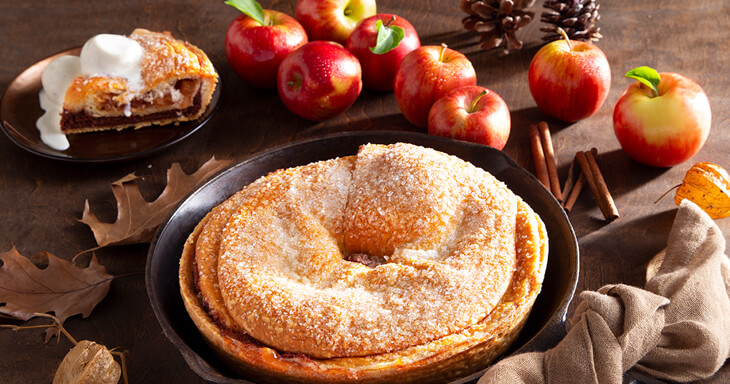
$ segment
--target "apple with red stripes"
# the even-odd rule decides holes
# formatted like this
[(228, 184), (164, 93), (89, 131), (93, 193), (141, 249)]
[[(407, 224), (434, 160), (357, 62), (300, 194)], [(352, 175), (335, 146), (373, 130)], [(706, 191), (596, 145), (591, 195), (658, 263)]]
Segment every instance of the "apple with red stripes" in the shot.
[(504, 100), (495, 92), (480, 86), (465, 86), (451, 91), (436, 101), (430, 110), (428, 121), (428, 133), (434, 135), (448, 137), (460, 140), (478, 143), (502, 150), (506, 144), (510, 134), (511, 126), (510, 112)]
[(299, 0), (295, 7), (295, 17), (302, 25), (306, 31), (311, 41), (318, 40), (334, 41), (344, 45), (360, 21), (376, 14), (376, 5), (375, 0)]
[(383, 91), (393, 91), (395, 76), (403, 60), (407, 54), (421, 46), (420, 39), (413, 25), (404, 18), (393, 14), (378, 14), (361, 21), (348, 39), (346, 46), (360, 61), (363, 72), (363, 83), (365, 88)]
[(347, 110), (356, 100), (362, 89), (361, 67), (357, 58), (340, 44), (328, 41), (313, 41), (306, 44), (286, 57), (279, 66), (278, 79), (278, 93), (285, 106), (292, 112), (299, 116), (309, 120), (320, 121), (326, 120)]
[(429, 111), (435, 102), (451, 90), (468, 85), (476, 85), (476, 72), (471, 62), (465, 55), (442, 44), (441, 46), (423, 46), (410, 52), (403, 60), (396, 74), (394, 85), (394, 91), (397, 103), (401, 111), (408, 121), (421, 128), (427, 128)]
[(225, 51), (229, 64), (236, 74), (247, 83), (255, 87), (275, 89), (277, 79), (278, 67), (283, 59), (290, 53), (308, 42), (308, 38), (304, 29), (295, 19), (281, 12), (270, 10), (263, 10), (258, 2), (251, 0), (230, 0), (225, 2), (243, 12), (233, 20), (227, 29), (225, 39)]
[(611, 71), (607, 57), (600, 48), (590, 42), (578, 41), (569, 41), (566, 34), (563, 40), (557, 40), (545, 45), (536, 53), (531, 62), (528, 72), (528, 82), (531, 93), (538, 107), (548, 115), (567, 122), (575, 122), (586, 118), (596, 113), (606, 100), (610, 89), (611, 79)]

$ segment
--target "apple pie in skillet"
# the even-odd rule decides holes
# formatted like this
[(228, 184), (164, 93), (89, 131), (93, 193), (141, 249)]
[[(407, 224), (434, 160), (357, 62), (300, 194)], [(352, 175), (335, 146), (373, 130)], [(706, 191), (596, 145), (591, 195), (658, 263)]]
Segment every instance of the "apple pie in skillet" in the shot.
[(246, 379), (262, 382), (338, 383), (445, 382), (477, 372), (506, 350), (519, 333), (542, 286), (547, 261), (548, 243), (546, 228), (537, 214), (522, 200), (489, 173), (458, 158), (427, 148), (401, 143), (390, 145), (362, 145), (357, 154), (273, 172), (250, 184), (208, 213), (186, 240), (180, 262), (179, 281), (185, 307), (202, 335), (221, 359)]

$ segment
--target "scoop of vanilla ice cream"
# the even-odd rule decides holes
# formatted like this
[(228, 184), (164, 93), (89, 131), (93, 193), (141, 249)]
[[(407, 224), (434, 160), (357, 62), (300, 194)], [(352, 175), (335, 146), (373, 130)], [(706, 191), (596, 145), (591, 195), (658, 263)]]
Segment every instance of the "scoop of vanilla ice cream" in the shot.
[(64, 150), (69, 147), (69, 143), (66, 137), (60, 130), (60, 122), (64, 98), (67, 90), (75, 78), (82, 74), (80, 60), (78, 56), (67, 55), (56, 58), (48, 64), (41, 76), (41, 82), (43, 87), (39, 93), (40, 106), (45, 112), (36, 122), (42, 141), (52, 148), (59, 150)]
[(144, 51), (141, 45), (136, 41), (125, 36), (110, 34), (100, 34), (93, 37), (86, 42), (83, 47), (80, 55), (81, 67), (82, 72), (89, 74), (104, 74), (123, 77), (127, 79), (128, 85), (133, 86), (136, 84), (141, 85), (141, 61)]
[(62, 150), (69, 148), (69, 142), (60, 127), (61, 115), (63, 111), (63, 104), (66, 92), (75, 78), (82, 75), (101, 74), (126, 78), (128, 88), (142, 87), (141, 63), (144, 50), (138, 42), (125, 36), (109, 34), (101, 34), (93, 37), (86, 42), (82, 48), (80, 57), (69, 55), (60, 57), (52, 61), (46, 68), (41, 77), (43, 87), (39, 94), (40, 105), (45, 112), (36, 122), (42, 141), (53, 149)]
[(52, 101), (58, 104), (62, 104), (66, 91), (76, 77), (81, 76), (81, 64), (78, 56), (65, 55), (54, 59), (45, 69), (41, 77), (42, 86), (46, 93), (47, 99)]

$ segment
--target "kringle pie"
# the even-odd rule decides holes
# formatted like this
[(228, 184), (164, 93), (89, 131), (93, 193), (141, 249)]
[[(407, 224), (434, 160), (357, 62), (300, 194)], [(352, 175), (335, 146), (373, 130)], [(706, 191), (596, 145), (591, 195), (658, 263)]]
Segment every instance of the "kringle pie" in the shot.
[(141, 84), (132, 84), (124, 77), (107, 75), (103, 73), (84, 74), (74, 79), (65, 94), (61, 119), (61, 131), (66, 134), (115, 129), (121, 129), (129, 127), (139, 128), (155, 124), (160, 125), (195, 120), (203, 114), (210, 103), (218, 78), (216, 71), (205, 53), (194, 45), (174, 38), (167, 32), (153, 32), (141, 28), (133, 31), (129, 38), (138, 42), (144, 51), (141, 61)]
[(222, 360), (247, 379), (265, 382), (338, 383), (421, 383), (450, 381), (481, 370), (508, 347), (520, 331), (541, 288), (547, 260), (548, 241), (545, 226), (534, 210), (489, 173), (460, 159), (432, 149), (402, 143), (391, 145), (363, 145), (356, 155), (280, 170), (258, 179), (209, 212), (186, 240), (180, 264), (180, 289), (186, 309), (203, 336)]

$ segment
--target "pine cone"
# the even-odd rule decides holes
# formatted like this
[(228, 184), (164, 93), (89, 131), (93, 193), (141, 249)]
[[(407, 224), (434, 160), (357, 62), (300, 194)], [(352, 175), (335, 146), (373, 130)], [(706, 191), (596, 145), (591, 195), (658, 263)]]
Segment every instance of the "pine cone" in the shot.
[(553, 24), (539, 29), (546, 33), (542, 40), (551, 41), (563, 38), (558, 32), (558, 28), (562, 28), (571, 40), (596, 41), (601, 38), (600, 29), (593, 24), (601, 18), (598, 13), (599, 7), (595, 0), (545, 0), (543, 6), (548, 11), (541, 13), (541, 22)]
[(480, 46), (486, 50), (502, 47), (502, 54), (508, 54), (510, 49), (522, 49), (523, 43), (516, 36), (517, 31), (531, 22), (534, 17), (534, 13), (526, 10), (533, 5), (535, 0), (462, 0), (460, 4), (462, 11), (470, 15), (462, 19), (463, 26), (468, 30), (481, 33)]

